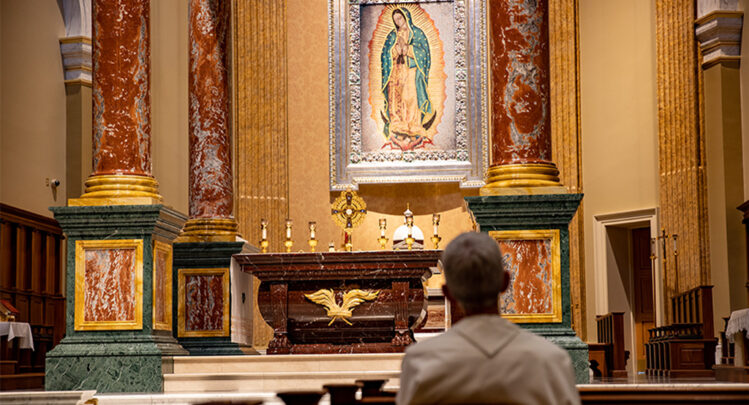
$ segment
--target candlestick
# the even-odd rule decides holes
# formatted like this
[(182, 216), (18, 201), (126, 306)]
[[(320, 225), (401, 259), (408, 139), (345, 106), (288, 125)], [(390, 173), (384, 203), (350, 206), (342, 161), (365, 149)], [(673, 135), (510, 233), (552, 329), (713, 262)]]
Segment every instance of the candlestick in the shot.
[(286, 222), (286, 239), (284, 243), (284, 244), (286, 248), (286, 252), (291, 252), (291, 249), (293, 245), (293, 241), (291, 239), (292, 219), (287, 219)]
[(261, 219), (261, 242), (260, 240), (261, 253), (267, 253), (267, 249), (269, 245), (269, 243), (267, 239), (267, 227), (268, 223), (266, 219)]
[(335, 244), (334, 242), (330, 242), (329, 245), (328, 249), (330, 249), (327, 251), (331, 252), (335, 252)]
[(308, 241), (309, 247), (310, 245), (310, 250), (311, 252), (315, 252), (316, 247), (318, 243), (318, 242), (315, 237), (316, 235), (315, 230), (316, 232), (316, 222), (310, 220), (309, 224), (310, 238)]
[(381, 249), (385, 250), (386, 246), (386, 242), (387, 243), (389, 239), (385, 236), (386, 234), (386, 220), (385, 218), (381, 218), (380, 220), (379, 218), (380, 237), (378, 239), (379, 244), (380, 242)]
[(438, 235), (438, 228), (440, 221), (440, 214), (433, 214), (433, 235), (431, 239), (434, 245), (435, 250), (439, 249), (439, 242), (440, 242), (442, 238)]

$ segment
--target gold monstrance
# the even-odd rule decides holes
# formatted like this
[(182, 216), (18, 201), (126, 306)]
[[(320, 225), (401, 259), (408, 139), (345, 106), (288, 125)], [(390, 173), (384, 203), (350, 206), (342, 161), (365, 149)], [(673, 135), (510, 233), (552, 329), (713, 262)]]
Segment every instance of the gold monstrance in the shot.
[(352, 236), (353, 228), (359, 226), (363, 221), (367, 213), (366, 204), (362, 198), (357, 195), (357, 193), (348, 188), (331, 204), (331, 213), (333, 220), (339, 227), (343, 228), (345, 234), (344, 241), (344, 247), (346, 251), (353, 251)]

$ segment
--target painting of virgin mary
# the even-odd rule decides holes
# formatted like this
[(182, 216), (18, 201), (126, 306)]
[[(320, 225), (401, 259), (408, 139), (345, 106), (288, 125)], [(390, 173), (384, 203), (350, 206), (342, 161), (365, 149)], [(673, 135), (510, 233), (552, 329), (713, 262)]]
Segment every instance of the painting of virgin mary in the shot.
[(388, 142), (386, 146), (403, 150), (412, 150), (432, 141), (426, 136), (426, 132), (434, 123), (436, 113), (427, 90), (432, 60), (428, 38), (420, 28), (414, 25), (410, 11), (405, 8), (395, 8), (391, 15), (394, 27), (387, 36), (381, 52), (382, 92), (385, 102), (380, 114), (384, 123), (383, 132)]

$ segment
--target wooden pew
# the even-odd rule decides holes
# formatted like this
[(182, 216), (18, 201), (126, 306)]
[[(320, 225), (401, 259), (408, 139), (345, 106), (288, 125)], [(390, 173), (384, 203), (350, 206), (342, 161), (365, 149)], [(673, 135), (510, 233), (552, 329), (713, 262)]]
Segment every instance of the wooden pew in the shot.
[(27, 322), (31, 325), (34, 344), (34, 350), (19, 348), (17, 339), (7, 343), (7, 337), (0, 337), (0, 390), (34, 389), (43, 387), (45, 360), (47, 352), (63, 338), (65, 331), (65, 300), (62, 293), (63, 233), (57, 222), (53, 219), (0, 203), (0, 299), (6, 300), (19, 311), (18, 322)]
[(629, 353), (625, 350), (624, 341), (624, 333), (623, 312), (614, 312), (603, 315), (596, 316), (596, 321), (598, 338), (598, 342), (589, 344), (589, 358), (591, 361), (595, 360), (598, 364), (603, 377), (623, 378), (627, 377), (626, 363)]
[(675, 377), (713, 377), (714, 354), (717, 341), (714, 335), (712, 293), (712, 286), (699, 286), (671, 298), (673, 324), (649, 329), (649, 340), (646, 346), (646, 356), (647, 362), (646, 371), (648, 375)]

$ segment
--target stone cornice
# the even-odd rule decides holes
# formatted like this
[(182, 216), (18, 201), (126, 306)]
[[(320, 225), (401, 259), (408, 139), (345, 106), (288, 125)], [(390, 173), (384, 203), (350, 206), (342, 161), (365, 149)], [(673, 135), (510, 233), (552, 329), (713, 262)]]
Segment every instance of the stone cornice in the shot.
[(707, 68), (716, 64), (723, 63), (738, 64), (741, 55), (741, 34), (743, 23), (743, 12), (739, 11), (719, 10), (714, 10), (695, 20), (695, 33), (700, 45), (703, 57), (702, 62), (703, 68)]

